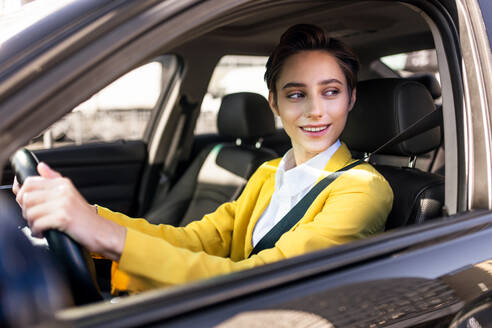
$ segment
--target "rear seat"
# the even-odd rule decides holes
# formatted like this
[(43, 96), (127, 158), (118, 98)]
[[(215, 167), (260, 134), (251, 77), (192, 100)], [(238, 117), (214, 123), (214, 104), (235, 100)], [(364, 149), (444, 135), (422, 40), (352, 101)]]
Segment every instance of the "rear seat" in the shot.
[(227, 95), (223, 98), (217, 119), (219, 134), (225, 138), (233, 138), (237, 141), (230, 143), (220, 143), (209, 145), (199, 153), (182, 176), (168, 193), (156, 196), (150, 209), (144, 216), (149, 222), (157, 224), (163, 223), (178, 226), (183, 226), (194, 220), (200, 219), (206, 214), (212, 212), (222, 203), (233, 200), (239, 195), (248, 179), (261, 164), (279, 156), (275, 152), (262, 146), (262, 138), (276, 133), (274, 117), (265, 98), (258, 94), (246, 92)]

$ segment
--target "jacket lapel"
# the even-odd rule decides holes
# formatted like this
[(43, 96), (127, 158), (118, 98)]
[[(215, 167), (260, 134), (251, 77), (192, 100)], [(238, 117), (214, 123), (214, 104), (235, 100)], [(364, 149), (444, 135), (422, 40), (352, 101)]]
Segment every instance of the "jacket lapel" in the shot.
[(322, 174), (318, 179), (317, 182), (321, 180), (332, 173), (344, 167), (354, 161), (348, 148), (345, 143), (342, 142), (341, 145), (333, 155), (327, 163)]

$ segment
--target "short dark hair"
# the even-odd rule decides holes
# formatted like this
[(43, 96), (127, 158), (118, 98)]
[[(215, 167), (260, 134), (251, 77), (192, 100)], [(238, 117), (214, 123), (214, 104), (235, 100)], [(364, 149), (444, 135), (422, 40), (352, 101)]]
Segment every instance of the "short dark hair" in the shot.
[(350, 99), (353, 91), (356, 86), (359, 69), (359, 62), (357, 57), (353, 51), (345, 44), (341, 41), (337, 39), (329, 37), (328, 33), (320, 27), (309, 24), (299, 24), (291, 27), (281, 36), (279, 44), (274, 49), (267, 62), (264, 78), (270, 91), (274, 93), (275, 99), (277, 95), (276, 84), (283, 65), (286, 59), (295, 54), (305, 51), (319, 50), (328, 52), (335, 57), (342, 70), (347, 81), (348, 90)]

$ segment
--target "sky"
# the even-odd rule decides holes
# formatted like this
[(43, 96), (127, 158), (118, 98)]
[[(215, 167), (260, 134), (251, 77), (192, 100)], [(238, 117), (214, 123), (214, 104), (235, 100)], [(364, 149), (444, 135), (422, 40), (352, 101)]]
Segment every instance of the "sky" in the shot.
[(44, 17), (55, 10), (69, 3), (72, 0), (35, 0), (23, 5), (22, 4), (26, 0), (0, 0), (0, 44), (25, 28)]

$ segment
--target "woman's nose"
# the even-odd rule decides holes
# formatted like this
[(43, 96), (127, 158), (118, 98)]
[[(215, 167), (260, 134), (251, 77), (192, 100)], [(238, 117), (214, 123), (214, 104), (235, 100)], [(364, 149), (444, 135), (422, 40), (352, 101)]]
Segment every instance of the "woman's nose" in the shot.
[(310, 117), (321, 117), (323, 114), (322, 102), (318, 99), (314, 98), (307, 102), (305, 112), (305, 116)]

